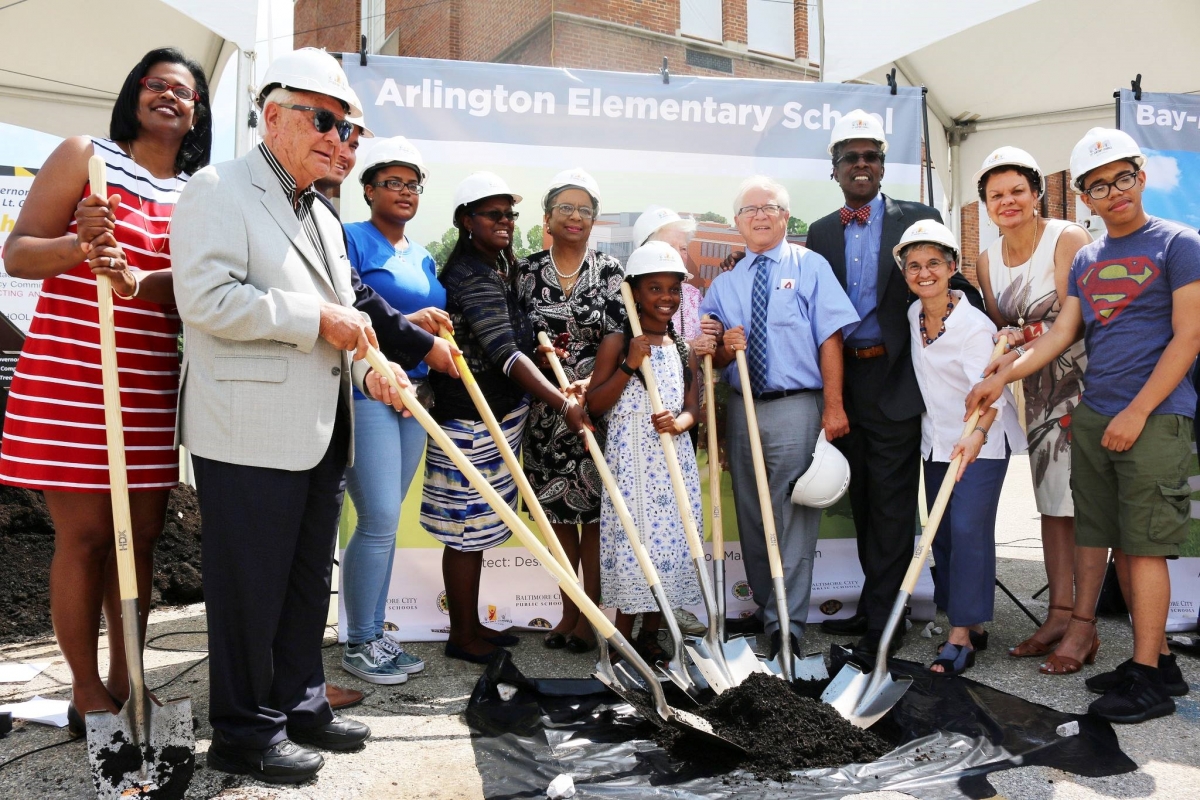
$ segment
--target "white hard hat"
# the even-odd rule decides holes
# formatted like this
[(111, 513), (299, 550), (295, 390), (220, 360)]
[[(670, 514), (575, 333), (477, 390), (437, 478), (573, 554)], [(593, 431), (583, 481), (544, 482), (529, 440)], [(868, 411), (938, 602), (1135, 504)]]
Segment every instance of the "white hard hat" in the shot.
[(985, 175), (995, 169), (1006, 166), (1015, 166), (1024, 167), (1031, 170), (1038, 176), (1039, 182), (1038, 191), (1039, 195), (1044, 194), (1046, 186), (1046, 178), (1032, 155), (1020, 148), (1009, 146), (1003, 146), (993, 151), (984, 161), (979, 170), (975, 174), (973, 180), (978, 186)]
[(276, 86), (282, 86), (292, 90), (324, 94), (340, 101), (347, 106), (349, 116), (362, 118), (363, 113), (362, 106), (356, 94), (350, 86), (345, 74), (337, 60), (323, 50), (312, 48), (302, 48), (279, 56), (269, 65), (258, 95), (258, 105), (262, 105), (269, 91)]
[(421, 154), (404, 136), (399, 136), (379, 140), (374, 143), (369, 150), (360, 174), (360, 182), (365, 185), (371, 172), (385, 166), (398, 165), (408, 166), (416, 172), (420, 183), (424, 183), (427, 177)]
[(558, 192), (566, 188), (575, 187), (582, 189), (598, 204), (600, 199), (599, 186), (595, 179), (587, 172), (579, 167), (559, 172), (551, 181), (544, 196), (548, 199)]
[(822, 429), (817, 440), (811, 465), (796, 482), (790, 499), (793, 504), (816, 508), (827, 508), (837, 502), (847, 490), (850, 479), (850, 466), (843, 454), (827, 440), (824, 430)]
[(661, 205), (649, 205), (638, 218), (633, 227), (633, 240), (636, 246), (643, 244), (655, 233), (668, 225), (679, 223), (689, 232), (694, 231), (696, 226), (695, 220), (682, 218), (673, 210)]
[(510, 196), (514, 205), (521, 202), (522, 197), (514, 193), (503, 179), (491, 172), (483, 171), (469, 175), (457, 186), (454, 193), (454, 211), (464, 205), (492, 196)]
[(677, 250), (666, 242), (652, 241), (644, 244), (632, 252), (626, 263), (624, 274), (626, 279), (648, 274), (661, 273), (677, 273), (687, 278), (689, 274)]
[(903, 269), (902, 251), (911, 244), (918, 243), (930, 243), (940, 245), (952, 251), (954, 259), (957, 263), (959, 255), (959, 247), (953, 232), (943, 224), (934, 220), (920, 220), (908, 228), (902, 235), (898, 243), (893, 249), (893, 256), (898, 266)]
[(1082, 193), (1082, 181), (1087, 173), (1097, 168), (1116, 161), (1127, 160), (1133, 162), (1139, 169), (1143, 167), (1146, 159), (1140, 148), (1130, 135), (1118, 129), (1094, 127), (1073, 148), (1070, 159), (1070, 167), (1074, 189)]
[(375, 136), (373, 132), (366, 126), (362, 116), (347, 115), (346, 120), (360, 129), (360, 138), (374, 138)]
[(887, 149), (887, 143), (882, 124), (877, 117), (868, 113), (861, 109), (855, 109), (842, 116), (833, 127), (828, 152), (832, 155), (835, 144), (856, 139), (868, 139), (876, 141), (880, 144), (881, 152), (886, 153)]

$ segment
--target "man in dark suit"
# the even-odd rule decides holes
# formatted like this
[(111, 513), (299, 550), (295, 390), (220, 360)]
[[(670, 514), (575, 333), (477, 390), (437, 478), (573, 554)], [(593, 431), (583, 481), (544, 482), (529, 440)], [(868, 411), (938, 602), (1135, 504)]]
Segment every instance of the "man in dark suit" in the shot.
[[(919, 482), (922, 400), (911, 360), (907, 309), (913, 299), (892, 257), (892, 249), (908, 226), (922, 219), (942, 220), (938, 210), (919, 203), (892, 199), (879, 192), (885, 170), (886, 138), (878, 118), (858, 109), (843, 116), (833, 129), (829, 150), (833, 165), (832, 177), (842, 189), (846, 205), (810, 225), (806, 246), (826, 258), (860, 316), (862, 322), (846, 337), (844, 351), (845, 408), (850, 421), (850, 432), (834, 442), (851, 463), (850, 499), (856, 528), (858, 552), (865, 579), (855, 615), (847, 620), (826, 620), (821, 627), (830, 633), (861, 635), (856, 650), (863, 656), (873, 657), (912, 554)], [(951, 287), (964, 291), (974, 306), (984, 308), (978, 292), (957, 273)], [(892, 638), (892, 649), (900, 648), (902, 634)]]

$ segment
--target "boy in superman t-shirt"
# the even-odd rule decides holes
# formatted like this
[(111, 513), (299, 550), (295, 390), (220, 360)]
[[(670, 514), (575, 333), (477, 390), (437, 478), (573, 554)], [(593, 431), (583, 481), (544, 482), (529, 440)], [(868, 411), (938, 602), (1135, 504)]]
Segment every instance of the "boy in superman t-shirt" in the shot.
[(1189, 528), (1191, 443), (1197, 399), (1191, 373), (1200, 347), (1200, 235), (1178, 224), (1146, 215), (1142, 203), (1145, 157), (1130, 136), (1118, 130), (1094, 128), (1072, 150), (1071, 171), (1086, 206), (1105, 221), (1107, 235), (1078, 251), (1071, 268), (1066, 302), (1052, 329), (1026, 348), (1019, 347), (996, 362), (967, 398), (968, 410), (993, 401), (1006, 383), (1033, 374), (1084, 334), (1088, 359), (1081, 402), (1072, 417), (1072, 478), (1076, 539), (1076, 602), (1068, 632), (1040, 670), (1049, 674), (1070, 674), (1093, 662), (1098, 648), (1094, 612), (1110, 547), (1133, 621), (1134, 655), (1115, 670), (1088, 678), (1088, 689), (1104, 694), (1088, 710), (1111, 721), (1132, 723), (1174, 713), (1173, 698), (1189, 690), (1166, 644), (1164, 632), (1170, 601), (1170, 582), (1165, 558), (1177, 555)]

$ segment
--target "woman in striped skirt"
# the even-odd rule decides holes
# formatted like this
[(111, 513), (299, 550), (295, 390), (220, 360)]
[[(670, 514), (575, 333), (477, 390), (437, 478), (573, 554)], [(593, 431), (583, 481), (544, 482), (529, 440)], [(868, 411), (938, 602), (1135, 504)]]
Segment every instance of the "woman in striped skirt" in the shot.
[[(55, 552), (50, 573), (50, 602), (56, 637), (72, 673), (73, 701), (68, 714), (73, 734), (83, 734), (83, 713), (94, 710), (115, 712), (129, 693), (119, 613), (100, 358), (96, 274), (112, 279), (123, 422), (143, 632), (150, 599), (154, 543), (162, 530), (169, 490), (178, 484), (178, 457), (173, 445), (177, 396), (179, 319), (173, 307), (169, 238), (171, 211), (190, 174), (208, 163), (211, 146), (211, 117), (207, 82), (202, 68), (175, 49), (151, 50), (128, 75), (113, 108), (109, 139), (69, 138), (54, 151), (36, 177), (4, 252), (5, 269), (15, 277), (43, 281), (32, 323), (12, 381), (0, 449), (0, 482), (43, 491), (55, 528)], [(93, 198), (87, 162), (94, 153), (106, 161), (109, 199)], [(106, 683), (100, 679), (96, 657), (100, 610), (109, 622), (109, 669)]]
[[(487, 172), (471, 175), (456, 188), (453, 222), (460, 235), (439, 278), (447, 293), (446, 310), (453, 321), (457, 342), (511, 449), (519, 450), (532, 395), (564, 415), (567, 426), (578, 434), (589, 422), (584, 409), (549, 382), (528, 356), (535, 351), (532, 326), (520, 308), (516, 288), (517, 264), (512, 249), (512, 237), (517, 215), (512, 206), (521, 201), (499, 177)], [(442, 565), (450, 618), (450, 632), (445, 655), (477, 663), (486, 663), (499, 646), (518, 644), (516, 636), (494, 633), (481, 624), (478, 613), (478, 594), (483, 551), (506, 541), (511, 533), (434, 441), (428, 442), (421, 512), (421, 524), (445, 546)], [(517, 490), (513, 479), (464, 386), (457, 380), (431, 371), (430, 384), (434, 391), (433, 415), (449, 436), (509, 504), (515, 506)]]

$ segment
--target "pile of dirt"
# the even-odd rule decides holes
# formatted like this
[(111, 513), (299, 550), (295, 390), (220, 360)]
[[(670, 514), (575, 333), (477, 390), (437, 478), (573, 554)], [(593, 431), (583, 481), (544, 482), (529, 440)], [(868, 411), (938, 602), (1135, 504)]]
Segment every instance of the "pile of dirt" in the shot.
[[(6, 611), (0, 618), (0, 643), (14, 642), (52, 634), (48, 593), (50, 564), (54, 551), (54, 531), (52, 522), (40, 492), (0, 485), (0, 607)], [(200, 566), (200, 519), (197, 499), (193, 488), (183, 487), (171, 491), (163, 534), (156, 547), (154, 583), (152, 605), (173, 605), (193, 603), (203, 599)]]
[(792, 778), (791, 771), (872, 762), (893, 749), (893, 745), (874, 733), (853, 726), (831, 707), (807, 695), (806, 686), (791, 686), (777, 677), (756, 673), (737, 687), (716, 697), (696, 712), (710, 722), (717, 734), (742, 746), (748, 753), (739, 759), (727, 753), (718, 755), (711, 746), (691, 736), (666, 729), (660, 730), (659, 742), (673, 757), (711, 765), (718, 759), (728, 759), (727, 767), (743, 767), (760, 778), (784, 782)]

